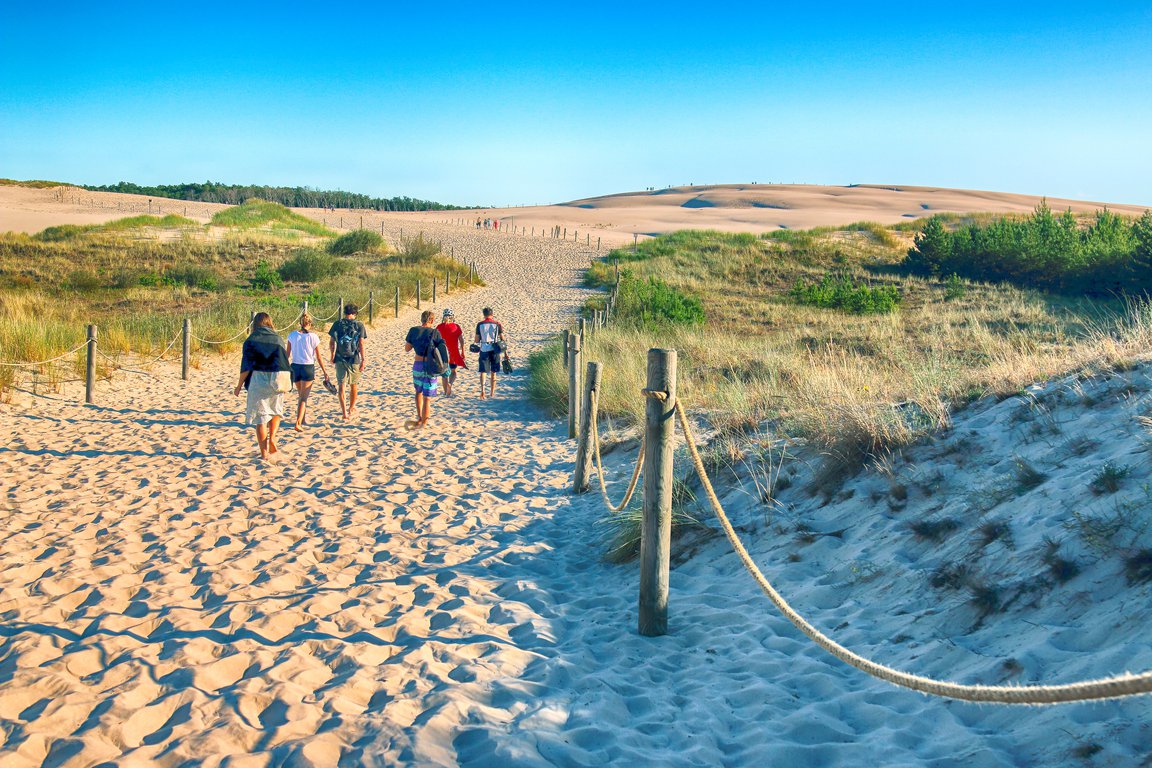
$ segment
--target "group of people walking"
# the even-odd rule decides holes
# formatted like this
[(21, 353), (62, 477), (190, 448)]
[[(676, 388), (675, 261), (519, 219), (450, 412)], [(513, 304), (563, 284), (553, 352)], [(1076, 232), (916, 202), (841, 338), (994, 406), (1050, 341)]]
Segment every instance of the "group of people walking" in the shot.
[[(251, 331), (243, 346), (240, 375), (233, 391), (236, 396), (247, 389), (246, 424), (255, 426), (261, 458), (271, 461), (279, 451), (276, 440), (285, 412), (284, 396), (296, 389), (297, 401), (294, 429), (300, 432), (307, 423), (307, 406), (319, 366), (324, 387), (338, 396), (343, 420), (353, 416), (366, 359), (364, 342), (368, 335), (365, 325), (357, 319), (358, 307), (350, 303), (328, 331), (328, 358), (338, 381), (334, 387), (321, 350), (321, 338), (313, 329), (313, 319), (306, 313), (301, 316), (299, 329), (291, 332), (285, 342), (274, 329), (270, 314), (260, 311), (253, 318)], [(432, 400), (441, 394), (452, 398), (459, 369), (467, 369), (463, 328), (456, 324), (453, 309), (444, 309), (439, 324), (435, 324), (435, 312), (423, 311), (420, 325), (410, 328), (404, 341), (405, 351), (414, 353), (412, 370), (416, 418), (405, 422), (408, 429), (421, 429), (429, 423)], [(493, 310), (486, 307), (473, 335), (470, 351), (478, 354), (480, 399), (495, 397), (497, 371), (510, 369), (503, 326), (495, 319)]]
[(500, 230), (500, 219), (492, 217), (477, 217), (475, 221), (475, 229), (489, 229)]

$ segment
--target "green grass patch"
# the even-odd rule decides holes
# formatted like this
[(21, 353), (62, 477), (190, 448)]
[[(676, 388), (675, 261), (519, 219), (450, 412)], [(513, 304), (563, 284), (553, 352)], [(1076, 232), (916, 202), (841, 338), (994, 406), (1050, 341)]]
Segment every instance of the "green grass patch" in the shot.
[(321, 224), (291, 210), (280, 204), (253, 198), (240, 205), (225, 209), (213, 215), (210, 223), (214, 226), (242, 229), (254, 229), (293, 230), (320, 237), (334, 237), (335, 233)]
[(382, 237), (374, 231), (362, 229), (358, 229), (347, 233), (330, 242), (327, 247), (328, 252), (336, 256), (348, 256), (358, 253), (366, 253), (376, 251), (382, 247), (384, 242)]
[(829, 309), (838, 309), (860, 314), (882, 314), (896, 311), (901, 299), (899, 289), (892, 285), (884, 285), (873, 287), (858, 283), (850, 274), (825, 274), (818, 282), (797, 281), (789, 294), (799, 303)]

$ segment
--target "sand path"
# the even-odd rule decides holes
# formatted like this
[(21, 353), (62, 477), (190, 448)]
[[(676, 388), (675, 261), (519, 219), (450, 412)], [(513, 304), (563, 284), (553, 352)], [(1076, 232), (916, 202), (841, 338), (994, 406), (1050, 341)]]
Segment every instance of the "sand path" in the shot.
[[(0, 675), (0, 716), (15, 725), (0, 734), (4, 764), (83, 764), (111, 759), (172, 764), (194, 757), (211, 764), (228, 755), (257, 753), (242, 764), (261, 764), (291, 755), (332, 766), (342, 752), (347, 762), (455, 763), (453, 737), (477, 709), (503, 719), (532, 692), (493, 686), (493, 680), (514, 680), (554, 642), (546, 615), (561, 596), (536, 580), (545, 572), (553, 584), (579, 583), (579, 571), (596, 564), (597, 552), (555, 558), (566, 524), (554, 515), (565, 506), (571, 449), (555, 422), (544, 420), (524, 399), (524, 370), (501, 379), (495, 401), (476, 399), (476, 376), (467, 371), (457, 384), (459, 397), (438, 400), (431, 428), (415, 434), (402, 426), (412, 412), (410, 360), (401, 343), (417, 312), (406, 308), (399, 320), (378, 320), (369, 335), (366, 380), (354, 420), (342, 425), (334, 398), (321, 392), (313, 398), (315, 425), (302, 435), (284, 432), (282, 461), (271, 467), (255, 464), (251, 431), (240, 427), (242, 400), (231, 395), (237, 360), (208, 360), (186, 385), (173, 368), (158, 366), (153, 378), (122, 374), (99, 392), (99, 408), (82, 408), (74, 391), (0, 412), (0, 475), (4, 483), (5, 546), (0, 554), (3, 670)], [(571, 316), (579, 299), (577, 267), (588, 262), (584, 248), (567, 244), (444, 232), (479, 265), (491, 286), (444, 300), (468, 330), (489, 302), (511, 333), (516, 362)]]

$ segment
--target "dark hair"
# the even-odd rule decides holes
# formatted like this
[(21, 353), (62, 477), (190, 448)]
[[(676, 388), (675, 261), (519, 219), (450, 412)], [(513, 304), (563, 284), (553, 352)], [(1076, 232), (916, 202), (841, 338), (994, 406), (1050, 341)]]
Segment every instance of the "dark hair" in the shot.
[(274, 328), (273, 322), (269, 313), (265, 312), (257, 312), (252, 319), (252, 324), (253, 330), (257, 327), (262, 326), (270, 328)]
[(482, 312), (485, 317), (489, 317), (493, 315), (493, 311), (490, 307), (487, 307), (483, 308)]
[(426, 323), (435, 318), (435, 313), (430, 310), (426, 310), (421, 313), (420, 320), (422, 325)]
[(354, 304), (347, 304), (344, 308), (344, 314), (345, 316), (358, 314), (358, 306)]

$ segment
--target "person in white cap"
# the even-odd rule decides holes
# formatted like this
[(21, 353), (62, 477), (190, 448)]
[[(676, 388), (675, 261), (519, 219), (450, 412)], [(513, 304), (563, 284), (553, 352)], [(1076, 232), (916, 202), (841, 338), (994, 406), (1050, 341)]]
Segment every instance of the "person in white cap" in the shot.
[(452, 387), (456, 380), (457, 368), (466, 368), (466, 361), (464, 355), (463, 330), (455, 323), (453, 309), (447, 308), (443, 310), (442, 321), (436, 329), (444, 340), (448, 348), (450, 370), (443, 375), (443, 387), (446, 397), (450, 397), (454, 394)]

